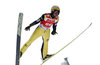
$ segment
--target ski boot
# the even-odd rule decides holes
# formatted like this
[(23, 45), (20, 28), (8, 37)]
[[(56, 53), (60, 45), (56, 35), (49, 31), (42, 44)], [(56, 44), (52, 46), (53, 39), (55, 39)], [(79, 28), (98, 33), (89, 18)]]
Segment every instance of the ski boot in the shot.
[(43, 60), (47, 59), (53, 56), (54, 54), (49, 55), (48, 53), (45, 57), (44, 59), (43, 57)]
[(22, 56), (22, 52), (20, 52), (20, 59)]

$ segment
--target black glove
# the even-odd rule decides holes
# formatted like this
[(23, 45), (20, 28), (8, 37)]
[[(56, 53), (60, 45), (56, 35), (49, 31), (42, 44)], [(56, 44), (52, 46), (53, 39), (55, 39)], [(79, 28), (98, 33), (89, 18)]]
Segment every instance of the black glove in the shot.
[(58, 32), (55, 31), (52, 31), (51, 34), (54, 35)]
[(30, 26), (28, 26), (24, 29), (27, 31), (30, 30)]

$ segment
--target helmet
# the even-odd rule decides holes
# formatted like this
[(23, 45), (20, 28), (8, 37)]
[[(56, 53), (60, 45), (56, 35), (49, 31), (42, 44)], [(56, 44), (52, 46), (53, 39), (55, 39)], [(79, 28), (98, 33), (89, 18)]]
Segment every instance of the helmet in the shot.
[(60, 12), (60, 8), (56, 5), (55, 5), (51, 8), (51, 12), (54, 12), (56, 10)]

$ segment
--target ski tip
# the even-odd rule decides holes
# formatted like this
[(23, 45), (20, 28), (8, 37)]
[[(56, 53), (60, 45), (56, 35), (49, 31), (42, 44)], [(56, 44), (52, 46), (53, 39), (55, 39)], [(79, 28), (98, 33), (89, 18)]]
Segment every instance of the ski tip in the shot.
[(92, 25), (92, 22), (89, 24)]
[(92, 24), (92, 21), (89, 26), (89, 28)]
[(21, 11), (19, 14), (23, 14)]
[(21, 11), (19, 14), (19, 17), (24, 15), (23, 14)]

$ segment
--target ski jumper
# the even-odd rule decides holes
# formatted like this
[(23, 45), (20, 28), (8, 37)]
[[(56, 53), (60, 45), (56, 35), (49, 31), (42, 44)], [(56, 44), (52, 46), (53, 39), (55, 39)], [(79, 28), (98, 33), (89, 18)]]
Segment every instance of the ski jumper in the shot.
[(57, 23), (59, 19), (59, 17), (54, 18), (53, 19), (49, 13), (45, 13), (47, 14), (43, 14), (39, 19), (29, 25), (32, 26), (38, 23), (40, 23), (40, 24), (33, 33), (30, 38), (23, 46), (20, 51), (21, 53), (22, 51), (22, 55), (26, 50), (29, 46), (30, 46), (33, 41), (34, 43), (34, 39), (35, 40), (41, 36), (42, 36), (43, 40), (42, 48), (41, 49), (42, 58), (46, 58), (44, 57), (47, 55), (48, 51), (48, 43), (50, 36), (50, 28), (53, 24), (53, 30), (57, 31), (56, 30)]

